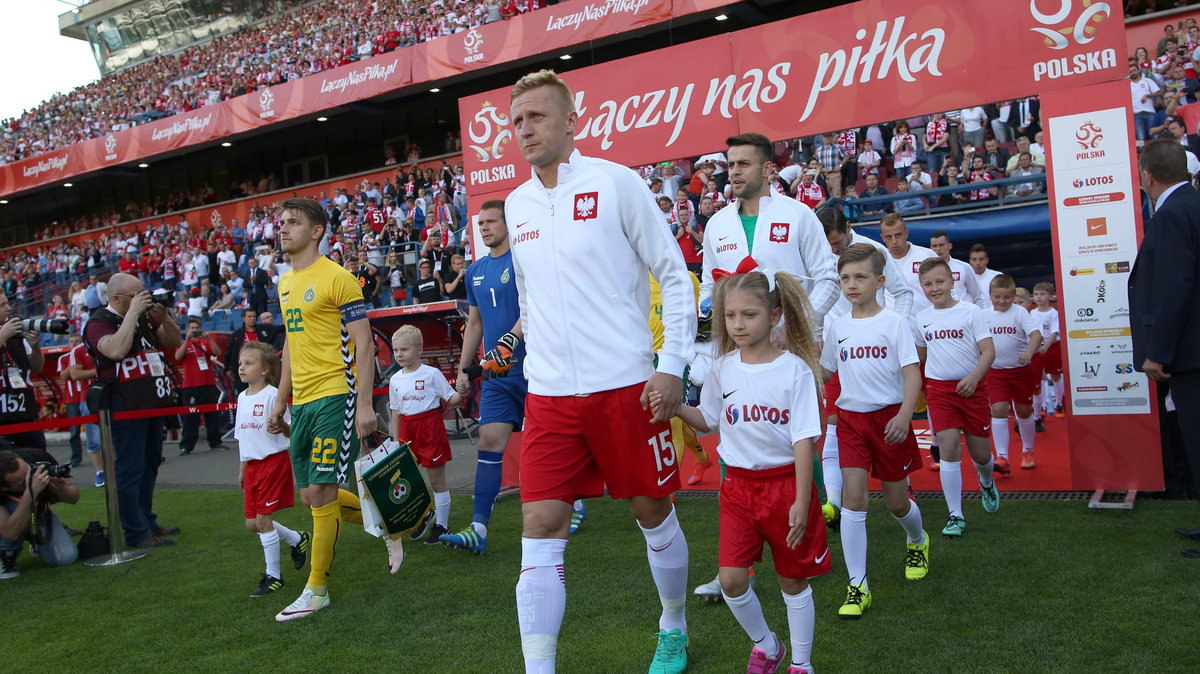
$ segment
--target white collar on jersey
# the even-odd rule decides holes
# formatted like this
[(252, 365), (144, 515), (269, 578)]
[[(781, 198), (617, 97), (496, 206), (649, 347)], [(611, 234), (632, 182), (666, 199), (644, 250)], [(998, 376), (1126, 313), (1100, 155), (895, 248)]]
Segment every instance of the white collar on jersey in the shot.
[[(557, 184), (561, 184), (569, 179), (574, 171), (578, 170), (578, 168), (582, 163), (583, 156), (578, 149), (574, 149), (568, 158), (567, 162), (558, 164), (557, 171), (558, 179)], [(531, 166), (531, 177), (540, 183), (540, 179), (537, 174), (536, 168)]]

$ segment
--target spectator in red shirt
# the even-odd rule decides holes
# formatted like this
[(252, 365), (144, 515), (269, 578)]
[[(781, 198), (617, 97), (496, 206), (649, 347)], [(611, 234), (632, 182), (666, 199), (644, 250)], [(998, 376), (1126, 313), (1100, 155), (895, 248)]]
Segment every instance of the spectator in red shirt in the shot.
[(814, 181), (817, 173), (814, 169), (804, 169), (791, 187), (792, 192), (797, 200), (810, 207), (814, 211), (824, 205), (827, 200), (827, 195), (824, 189)]
[(703, 243), (703, 230), (693, 221), (691, 204), (685, 201), (676, 208), (676, 213), (679, 223), (673, 227), (674, 233), (680, 247), (684, 261), (688, 269), (695, 274), (699, 275), (702, 270), (702, 260), (701, 247)]
[[(186, 339), (175, 352), (175, 359), (183, 363), (183, 373), (181, 391), (181, 404), (186, 405), (209, 405), (218, 402), (219, 393), (213, 367), (220, 363), (219, 358), (221, 350), (211, 335), (203, 331), (201, 319), (193, 316), (188, 318)], [(180, 445), (180, 456), (190, 454), (197, 443), (199, 432), (200, 414), (182, 415), (182, 435)], [(221, 413), (214, 411), (203, 413), (208, 444), (212, 450), (227, 450), (221, 440)]]

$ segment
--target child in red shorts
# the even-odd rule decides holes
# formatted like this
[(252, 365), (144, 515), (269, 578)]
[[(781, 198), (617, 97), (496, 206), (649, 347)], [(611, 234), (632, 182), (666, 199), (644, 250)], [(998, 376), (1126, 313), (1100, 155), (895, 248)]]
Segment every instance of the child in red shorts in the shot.
[(986, 318), (980, 307), (953, 299), (954, 279), (949, 265), (940, 258), (931, 258), (920, 263), (919, 274), (922, 290), (932, 305), (916, 314), (918, 352), (925, 351), (925, 392), (930, 420), (941, 445), (940, 478), (949, 513), (949, 519), (942, 532), (945, 537), (962, 537), (966, 524), (962, 508), (961, 436), (965, 436), (967, 448), (976, 468), (985, 512), (995, 512), (999, 507), (999, 496), (992, 473), (994, 466), (988, 429), (991, 422), (985, 377), (995, 357), (993, 342)]
[(1000, 275), (993, 279), (989, 287), (993, 309), (989, 312), (988, 321), (994, 344), (995, 358), (988, 376), (988, 395), (991, 408), (991, 430), (996, 452), (995, 470), (1003, 475), (1010, 472), (1009, 455), (1010, 433), (1008, 422), (1010, 405), (1016, 413), (1023, 451), (1022, 466), (1033, 466), (1033, 453), (1036, 430), (1032, 398), (1041, 374), (1035, 361), (1042, 338), (1040, 328), (1034, 315), (1016, 303), (1016, 286), (1012, 276)]
[[(1042, 357), (1041, 368), (1044, 375), (1039, 376), (1039, 389), (1035, 391), (1035, 406), (1039, 417), (1043, 418), (1052, 409), (1057, 417), (1065, 416), (1064, 407), (1064, 383), (1062, 375), (1062, 355), (1059, 328), (1059, 314), (1057, 309), (1051, 306), (1051, 299), (1055, 291), (1054, 284), (1047, 282), (1040, 282), (1034, 286), (1033, 299), (1035, 306), (1031, 311), (1040, 327), (1043, 339), (1039, 351)], [(1052, 391), (1054, 400), (1051, 405), (1048, 400)], [(1044, 382), (1047, 376), (1050, 383)]]
[(929, 538), (922, 528), (920, 509), (907, 495), (906, 475), (919, 469), (922, 459), (910, 424), (921, 386), (919, 359), (908, 320), (879, 305), (875, 294), (884, 282), (885, 255), (868, 244), (853, 244), (840, 256), (838, 263), (842, 291), (853, 307), (850, 313), (834, 321), (825, 337), (821, 362), (827, 378), (837, 372), (842, 388), (837, 401), (839, 457), (843, 478), (842, 522), (840, 531), (846, 565), (850, 577), (847, 600), (838, 613), (844, 619), (858, 619), (873, 601), (867, 581), (867, 539), (866, 528), (868, 472), (882, 481), (885, 505), (907, 533), (905, 576), (912, 581), (924, 578), (928, 573)]
[(256, 589), (250, 593), (252, 597), (269, 595), (284, 586), (280, 565), (280, 540), (289, 545), (294, 568), (300, 570), (306, 562), (310, 539), (309, 532), (296, 532), (274, 521), (274, 512), (293, 506), (295, 489), (289, 452), (290, 431), (285, 420), (283, 434), (274, 434), (267, 431), (267, 419), (274, 405), (278, 391), (273, 383), (279, 381), (280, 361), (274, 350), (263, 343), (249, 342), (242, 347), (238, 357), (238, 374), (249, 387), (239, 395), (235, 423), (235, 437), (239, 443), (239, 485), (244, 493), (244, 511), (246, 527), (259, 535), (266, 562), (266, 569)]
[[(821, 414), (814, 369), (820, 352), (810, 328), (815, 315), (798, 280), (784, 271), (769, 275), (755, 271), (719, 279), (713, 294), (713, 313), (726, 319), (713, 321), (714, 339), (721, 355), (715, 360), (702, 390), (700, 408), (682, 406), (678, 417), (699, 431), (721, 430), (719, 452), (727, 468), (721, 487), (720, 509), (719, 578), (724, 600), (753, 643), (747, 671), (772, 672), (786, 659), (787, 647), (768, 627), (759, 600), (751, 587), (748, 568), (762, 559), (764, 543), (769, 544), (787, 609), (792, 654), (788, 674), (809, 674), (816, 613), (808, 580), (832, 570), (821, 505), (813, 475), (815, 442), (821, 435)], [(771, 344), (771, 330), (784, 318), (787, 352)], [(650, 403), (656, 410), (661, 396), (653, 392)]]
[(426, 469), (434, 501), (434, 510), (412, 534), (412, 539), (423, 538), (426, 544), (440, 543), (440, 535), (448, 533), (451, 499), (445, 475), (445, 466), (452, 458), (451, 449), (442, 416), (441, 404), (444, 399), (451, 405), (458, 405), (462, 399), (440, 371), (422, 362), (423, 338), (419, 329), (411, 325), (401, 326), (391, 337), (395, 361), (400, 368), (391, 378), (389, 384), (389, 409), (394, 411), (392, 418), (392, 436), (402, 443), (408, 442), (417, 463)]

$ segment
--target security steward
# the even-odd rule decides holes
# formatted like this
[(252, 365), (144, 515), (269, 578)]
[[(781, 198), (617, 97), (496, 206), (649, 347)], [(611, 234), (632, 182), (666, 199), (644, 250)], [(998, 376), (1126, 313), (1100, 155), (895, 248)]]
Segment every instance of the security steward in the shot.
[[(7, 295), (0, 291), (0, 425), (23, 423), (38, 420), (38, 407), (31, 379), (32, 374), (41, 374), (45, 360), (36, 333), (23, 334), (20, 318), (12, 315), (12, 309)], [(47, 448), (44, 432), (38, 430), (4, 435), (17, 447), (42, 449)]]
[[(89, 409), (97, 410), (105, 403), (113, 413), (174, 406), (177, 399), (164, 349), (177, 349), (182, 342), (179, 327), (163, 305), (155, 303), (136, 277), (123, 273), (112, 275), (108, 285), (109, 304), (93, 315), (85, 327), (84, 340), (97, 366), (98, 382), (88, 392)], [(162, 536), (177, 534), (179, 528), (160, 525), (153, 510), (153, 495), (163, 452), (163, 417), (113, 420), (112, 431), (120, 519), (127, 545), (140, 548), (171, 545), (175, 542)]]

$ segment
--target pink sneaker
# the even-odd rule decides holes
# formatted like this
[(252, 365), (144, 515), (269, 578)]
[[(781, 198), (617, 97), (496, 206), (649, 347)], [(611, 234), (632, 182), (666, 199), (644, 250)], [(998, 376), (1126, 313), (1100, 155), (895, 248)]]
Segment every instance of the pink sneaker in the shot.
[(812, 670), (808, 668), (793, 665), (788, 667), (787, 674), (812, 674)]
[(773, 674), (776, 670), (781, 662), (785, 661), (786, 653), (786, 645), (777, 639), (779, 646), (779, 651), (774, 658), (767, 657), (767, 654), (756, 646), (752, 648), (746, 671), (749, 674)]

